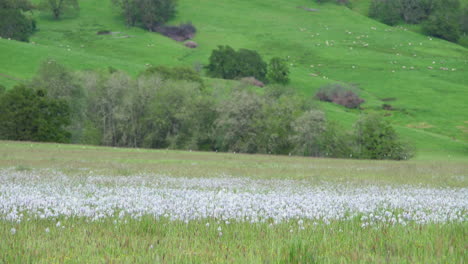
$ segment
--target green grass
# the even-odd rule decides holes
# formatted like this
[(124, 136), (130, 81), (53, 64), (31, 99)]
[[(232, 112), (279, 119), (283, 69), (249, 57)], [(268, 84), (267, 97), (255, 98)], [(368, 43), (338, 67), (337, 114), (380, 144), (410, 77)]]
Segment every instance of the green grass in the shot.
[[(117, 9), (108, 0), (99, 2), (81, 0), (81, 13), (77, 18), (67, 17), (59, 21), (52, 20), (49, 14), (35, 12), (39, 30), (31, 39), (31, 44), (0, 39), (0, 83), (11, 86), (18, 82), (3, 76), (7, 75), (16, 79), (29, 79), (34, 75), (41, 61), (47, 58), (53, 58), (75, 70), (117, 68), (135, 75), (149, 65), (182, 65), (191, 66), (197, 63), (206, 64), (212, 49), (219, 45), (230, 45), (236, 49), (243, 48), (256, 49), (266, 59), (276, 56), (287, 58), (291, 66), (291, 85), (306, 96), (312, 96), (321, 85), (334, 82), (343, 82), (357, 84), (365, 101), (364, 111), (378, 111), (386, 114), (405, 139), (414, 143), (418, 150), (418, 159), (445, 159), (455, 157), (462, 158), (468, 155), (468, 104), (468, 49), (455, 44), (434, 38), (429, 38), (401, 27), (393, 28), (374, 21), (358, 13), (367, 8), (369, 1), (354, 1), (354, 10), (331, 4), (318, 5), (309, 0), (274, 0), (266, 2), (258, 0), (221, 1), (209, 1), (179, 0), (178, 16), (172, 23), (191, 21), (199, 30), (194, 40), (201, 45), (196, 49), (187, 49), (181, 44), (157, 34), (126, 26)], [(361, 111), (350, 111), (339, 106), (321, 103), (330, 118), (350, 127)], [(387, 112), (380, 108), (383, 103), (390, 103), (396, 110)], [(111, 30), (117, 34), (100, 36), (95, 33), (100, 30)], [(297, 6), (317, 7), (320, 12), (307, 12)], [(383, 98), (396, 98), (390, 102), (382, 102)], [(440, 70), (440, 66), (449, 69), (448, 71)], [(312, 73), (320, 75), (313, 78)]]
[[(358, 221), (334, 222), (328, 225), (304, 223), (305, 230), (300, 230), (297, 223), (285, 223), (270, 227), (266, 224), (234, 223), (228, 224), (217, 224), (214, 220), (196, 221), (187, 224), (180, 222), (170, 222), (164, 219), (156, 220), (149, 217), (138, 221), (129, 219), (127, 223), (114, 224), (113, 219), (91, 223), (81, 219), (59, 219), (65, 229), (55, 227), (56, 221), (34, 220), (18, 224), (0, 224), (0, 234), (3, 240), (0, 246), (0, 263), (125, 263), (454, 263), (464, 263), (466, 255), (466, 234), (467, 224), (455, 224), (441, 225), (437, 224), (406, 226), (382, 226), (371, 228), (361, 228)], [(11, 235), (10, 228), (16, 228), (16, 234)], [(220, 225), (223, 231), (222, 237), (217, 230)], [(211, 223), (209, 227), (205, 226), (207, 222)], [(50, 233), (44, 232), (49, 227)]]

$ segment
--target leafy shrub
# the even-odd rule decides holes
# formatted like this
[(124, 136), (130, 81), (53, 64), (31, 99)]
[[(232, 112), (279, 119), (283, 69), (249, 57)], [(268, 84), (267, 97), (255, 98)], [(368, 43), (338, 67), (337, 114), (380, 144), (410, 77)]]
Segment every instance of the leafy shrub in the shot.
[(437, 12), (429, 16), (428, 20), (423, 24), (423, 30), (426, 34), (441, 38), (449, 41), (456, 42), (460, 39), (460, 32), (456, 14), (451, 13)]
[(139, 25), (146, 29), (151, 31), (155, 31), (156, 27), (162, 25), (168, 21), (175, 16), (176, 10), (176, 0), (112, 0), (115, 5), (119, 6), (122, 10), (125, 17), (128, 25), (132, 26)]
[(390, 124), (380, 116), (376, 114), (369, 114), (361, 117), (355, 124), (355, 136), (356, 152), (354, 156), (363, 159), (384, 159), (405, 160), (413, 156), (411, 148), (406, 144), (400, 141), (396, 132)]
[(30, 37), (34, 31), (35, 25), (34, 21), (28, 18), (24, 15), (20, 9), (0, 9), (0, 36), (4, 38), (9, 38), (21, 41), (27, 42)]
[(332, 102), (336, 104), (342, 105), (348, 108), (358, 108), (365, 100), (361, 99), (357, 94), (350, 89), (343, 86), (339, 84), (330, 84), (332, 85), (327, 85), (323, 87), (316, 93), (316, 97), (321, 101)]
[(209, 60), (209, 64), (206, 66), (208, 73), (211, 77), (215, 77), (227, 79), (232, 79), (246, 77), (253, 77), (263, 82), (266, 82), (267, 65), (256, 51), (245, 49), (241, 49), (237, 52), (229, 46), (218, 46), (218, 50), (213, 50)]
[(462, 11), (460, 17), (460, 31), (466, 35), (467, 33), (468, 35), (468, 6), (466, 6)]
[(268, 68), (267, 78), (270, 82), (283, 84), (287, 84), (289, 81), (289, 68), (285, 60), (282, 59), (277, 57), (273, 57), (270, 61)]
[(388, 25), (394, 25), (399, 22), (401, 17), (400, 12), (400, 6), (399, 1), (389, 0), (372, 0), (369, 10), (369, 16), (379, 21)]
[(427, 18), (433, 11), (437, 0), (399, 0), (400, 4), (400, 8), (401, 16), (406, 23), (413, 24), (417, 24), (421, 22)]
[(155, 31), (161, 34), (177, 41), (183, 41), (194, 38), (193, 37), (196, 32), (196, 28), (190, 23), (184, 23), (186, 24), (181, 24), (178, 26), (158, 26), (154, 28), (154, 32)]
[(0, 129), (0, 138), (8, 140), (23, 140), (53, 142), (69, 142), (70, 135), (65, 129), (70, 121), (68, 105), (64, 100), (48, 98), (45, 91), (41, 90), (36, 91), (23, 85), (20, 85), (0, 95)]

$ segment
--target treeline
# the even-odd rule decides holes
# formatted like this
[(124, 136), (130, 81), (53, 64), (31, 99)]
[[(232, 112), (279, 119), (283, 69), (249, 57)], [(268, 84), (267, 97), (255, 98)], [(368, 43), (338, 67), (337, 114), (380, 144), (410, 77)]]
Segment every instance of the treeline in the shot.
[(421, 24), (423, 30), (426, 34), (445, 39), (453, 42), (457, 42), (461, 36), (468, 34), (468, 6), (462, 7), (460, 0), (372, 0), (369, 11), (369, 16), (389, 25), (395, 25), (401, 22), (412, 24)]
[(103, 72), (90, 71), (74, 73), (67, 70), (57, 62), (49, 60), (42, 65), (36, 77), (30, 82), (7, 91), (0, 88), (0, 139), (65, 142), (111, 146), (237, 152), (328, 157), (378, 159), (408, 159), (411, 155), (410, 149), (398, 139), (396, 132), (384, 119), (376, 115), (364, 115), (355, 125), (353, 130), (346, 131), (335, 123), (327, 120), (325, 114), (315, 106), (314, 99), (295, 94), (294, 89), (279, 85), (270, 85), (260, 90), (241, 82), (228, 92), (207, 86), (196, 72), (188, 68), (173, 68), (161, 67), (151, 68), (135, 78), (114, 69)]

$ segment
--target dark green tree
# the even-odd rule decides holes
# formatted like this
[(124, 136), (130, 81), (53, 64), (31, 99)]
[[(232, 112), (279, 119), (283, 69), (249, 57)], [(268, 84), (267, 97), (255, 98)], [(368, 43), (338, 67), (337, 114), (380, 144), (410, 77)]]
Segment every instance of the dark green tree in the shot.
[(365, 159), (387, 159), (402, 160), (409, 159), (412, 155), (410, 147), (401, 142), (395, 130), (388, 121), (384, 120), (380, 115), (374, 114), (369, 114), (361, 117), (355, 124), (355, 142), (357, 150), (356, 149), (355, 157)]
[(17, 9), (7, 8), (6, 9), (0, 8), (0, 36), (3, 38), (9, 38), (21, 41), (27, 41), (34, 31), (34, 21), (26, 17), (22, 10), (18, 8)]
[(390, 25), (394, 25), (400, 21), (401, 17), (400, 8), (401, 10), (401, 5), (399, 1), (391, 0), (372, 0), (369, 10), (369, 16), (385, 24)]
[(23, 85), (20, 85), (0, 95), (0, 138), (7, 140), (39, 141), (50, 142), (69, 142), (70, 134), (64, 129), (70, 123), (68, 107), (67, 103), (61, 100), (48, 98), (45, 91), (41, 90), (34, 90)]
[(287, 84), (289, 81), (289, 68), (285, 60), (277, 57), (273, 57), (270, 61), (268, 68), (267, 78), (270, 82), (283, 84)]
[(453, 42), (457, 42), (460, 37), (459, 12), (454, 10), (450, 11), (437, 11), (430, 15), (427, 21), (423, 25), (423, 29), (426, 34), (444, 39)]
[(71, 15), (76, 15), (79, 11), (79, 5), (78, 0), (41, 0), (40, 5), (41, 9), (51, 12), (53, 16), (55, 19), (59, 19), (66, 13), (73, 14)]
[(40, 90), (45, 90), (50, 98), (63, 100), (68, 104), (70, 112), (71, 120), (70, 126), (66, 129), (72, 134), (72, 143), (80, 143), (84, 125), (86, 118), (86, 112), (87, 98), (84, 90), (80, 85), (74, 73), (70, 71), (63, 65), (53, 60), (49, 59), (41, 64), (37, 73), (30, 84), (30, 87)]
[(236, 51), (230, 46), (226, 45), (227, 46), (218, 46), (218, 48), (212, 51), (209, 59), (209, 63), (206, 67), (208, 74), (212, 77), (227, 79), (235, 79), (238, 75), (237, 67), (236, 63), (237, 57)]
[(267, 66), (258, 52), (253, 50), (243, 49), (237, 50), (236, 59), (236, 70), (238, 73), (236, 77), (253, 77), (263, 82), (266, 82)]
[(161, 25), (165, 23), (174, 17), (176, 13), (176, 0), (112, 0), (113, 3), (121, 8), (127, 22), (127, 25), (132, 26), (139, 25), (146, 29), (151, 31), (155, 31), (156, 27)]
[(218, 49), (212, 51), (212, 53), (209, 59), (209, 63), (206, 67), (209, 75), (213, 77), (228, 79), (232, 79), (244, 77), (253, 77), (259, 80), (266, 81), (267, 65), (256, 51), (245, 49), (241, 49), (237, 52), (229, 46), (218, 46)]

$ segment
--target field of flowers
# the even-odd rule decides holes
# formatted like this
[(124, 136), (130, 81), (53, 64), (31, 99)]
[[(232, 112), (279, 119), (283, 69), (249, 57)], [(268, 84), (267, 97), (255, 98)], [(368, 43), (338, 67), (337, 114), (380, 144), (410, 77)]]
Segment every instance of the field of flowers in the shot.
[[(467, 170), (465, 165), (452, 164), (448, 167), (419, 164), (415, 168), (408, 163), (393, 163), (334, 161), (277, 157), (275, 169), (289, 175), (294, 171), (296, 177), (254, 177), (265, 173), (262, 167), (270, 169), (271, 163), (264, 163), (268, 156), (226, 155), (195, 153), (142, 153), (138, 158), (148, 157), (147, 163), (139, 163), (140, 170), (124, 164), (116, 168), (106, 162), (93, 159), (74, 165), (59, 160), (94, 153), (76, 148), (55, 150), (46, 144), (21, 150), (24, 145), (15, 144), (16, 151), (0, 150), (0, 195), (0, 263), (253, 263), (465, 263), (468, 245), (466, 235), (468, 224), (468, 188), (465, 183)], [(330, 176), (328, 180), (317, 176), (304, 177), (300, 172), (313, 172), (313, 167), (329, 167), (325, 171), (333, 170), (333, 164), (347, 164), (354, 174), (343, 179)], [(369, 171), (385, 171), (389, 165), (396, 174), (412, 176), (421, 182), (403, 181), (401, 176), (393, 177), (394, 184), (382, 180), (358, 177)], [(160, 164), (155, 168), (141, 170), (150, 162), (158, 159), (159, 154), (185, 157), (174, 163), (188, 170), (177, 170)], [(195, 164), (208, 158), (225, 160), (223, 167), (204, 165), (205, 178)], [(244, 161), (235, 165), (244, 164), (241, 177), (238, 170), (226, 165), (236, 159)], [(114, 156), (117, 150), (101, 149), (112, 162), (120, 160)], [(446, 178), (438, 179), (444, 172)], [(193, 175), (187, 172), (193, 167)], [(410, 175), (417, 170), (420, 174)]]

